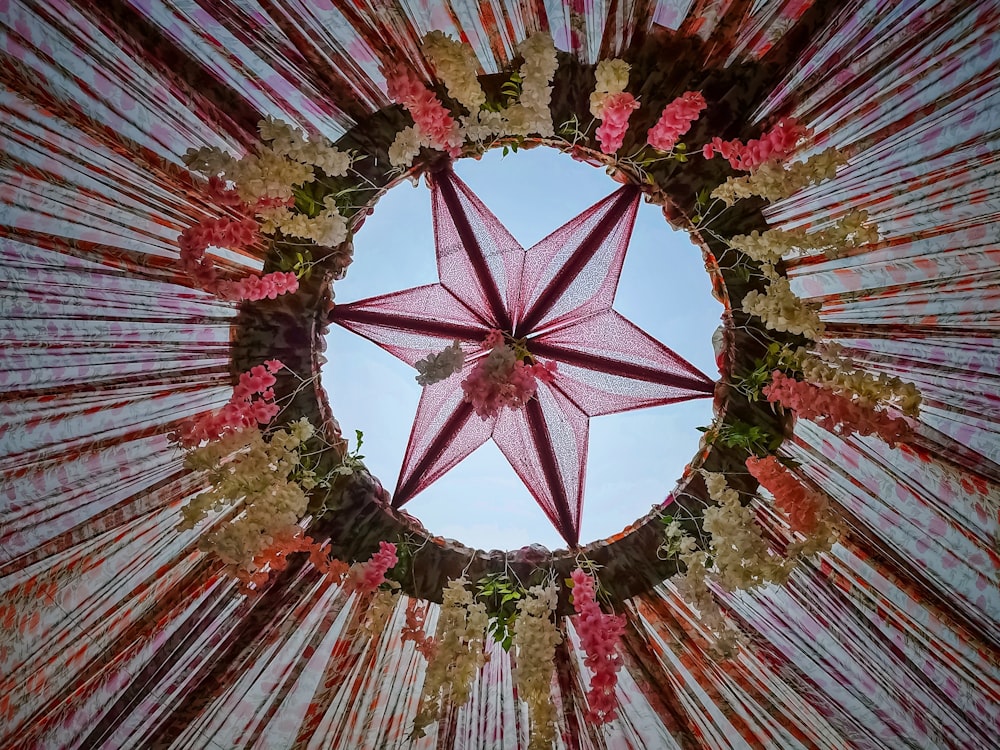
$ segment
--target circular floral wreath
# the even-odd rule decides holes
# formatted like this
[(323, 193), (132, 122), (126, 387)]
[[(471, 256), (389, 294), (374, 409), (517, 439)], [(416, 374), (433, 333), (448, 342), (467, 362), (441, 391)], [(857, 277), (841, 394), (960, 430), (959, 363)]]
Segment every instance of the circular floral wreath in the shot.
[[(432, 31), (422, 45), (437, 78), (430, 86), (405, 66), (384, 67), (389, 96), (398, 104), (373, 114), (334, 144), (269, 119), (260, 123), (261, 144), (243, 159), (206, 147), (188, 152), (188, 166), (208, 178), (206, 189), (228, 213), (186, 229), (180, 236), (181, 263), (202, 288), (242, 304), (235, 328), (233, 397), (223, 409), (189, 422), (176, 434), (191, 468), (208, 472), (210, 487), (185, 507), (182, 527), (193, 528), (214, 510), (236, 508), (206, 524), (200, 547), (220, 558), (249, 595), (262, 589), (274, 572), (309, 560), (320, 572), (373, 595), (385, 610), (400, 591), (444, 604), (434, 639), (409, 620), (406, 633), (431, 660), (417, 730), (435, 717), (435, 688), (456, 675), (435, 672), (434, 659), (448, 658), (472, 675), (487, 623), (495, 640), (543, 653), (556, 637), (545, 625), (552, 612), (580, 614), (587, 653), (621, 634), (621, 621), (600, 610), (599, 596), (607, 608), (668, 579), (697, 610), (724, 650), (737, 633), (720, 610), (711, 589), (739, 590), (785, 581), (799, 559), (830, 548), (839, 533), (827, 497), (797, 479), (778, 450), (799, 416), (841, 433), (876, 434), (891, 444), (906, 440), (920, 401), (914, 386), (861, 370), (823, 339), (817, 306), (802, 302), (792, 291), (781, 260), (796, 254), (835, 254), (878, 238), (877, 229), (860, 210), (822, 220), (820, 229), (767, 229), (762, 207), (834, 176), (846, 158), (835, 149), (809, 148), (809, 130), (785, 117), (749, 140), (722, 139), (749, 129), (732, 118), (739, 85), (765, 73), (745, 66), (709, 72), (698, 90), (683, 90), (660, 75), (655, 63), (664, 53), (653, 39), (628, 62), (616, 59), (589, 66), (556, 50), (547, 34), (535, 34), (523, 42), (509, 71), (482, 77), (471, 48)], [(716, 418), (671, 498), (615, 537), (572, 550), (480, 551), (430, 535), (414, 518), (392, 509), (386, 492), (343, 438), (318, 380), (333, 284), (351, 263), (352, 239), (381, 195), (392, 186), (492, 148), (515, 151), (540, 145), (557, 148), (579, 160), (604, 166), (615, 181), (637, 185), (675, 227), (686, 229), (702, 250), (715, 294), (725, 307), (718, 354), (722, 377), (716, 391)], [(266, 250), (265, 274), (234, 278), (220, 271), (208, 248), (251, 249), (262, 244)], [(783, 538), (766, 537), (754, 517), (759, 504), (772, 504), (785, 519)], [(588, 698), (595, 721), (610, 718), (608, 681)], [(614, 676), (612, 657), (593, 669)]]

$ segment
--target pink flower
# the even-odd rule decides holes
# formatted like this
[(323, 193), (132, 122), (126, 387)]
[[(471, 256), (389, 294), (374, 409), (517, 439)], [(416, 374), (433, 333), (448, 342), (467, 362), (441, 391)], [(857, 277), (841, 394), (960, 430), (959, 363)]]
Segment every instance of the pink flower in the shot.
[(809, 490), (793, 477), (789, 470), (774, 457), (769, 455), (762, 459), (755, 456), (749, 457), (746, 461), (747, 470), (775, 497), (775, 505), (787, 515), (791, 528), (806, 535), (811, 535), (817, 528), (828, 503), (825, 497)]
[(182, 423), (173, 437), (184, 447), (194, 447), (202, 443), (220, 438), (226, 434), (259, 424), (267, 425), (281, 409), (273, 403), (274, 393), (272, 386), (277, 382), (272, 373), (281, 369), (283, 365), (279, 360), (271, 360), (265, 365), (257, 365), (241, 375), (230, 399), (218, 412), (209, 412)]
[(601, 114), (602, 123), (596, 131), (596, 136), (600, 144), (602, 153), (613, 154), (621, 147), (632, 111), (639, 108), (639, 103), (632, 94), (625, 92), (610, 94), (604, 98)]
[(698, 119), (700, 112), (708, 106), (701, 92), (688, 91), (665, 107), (658, 122), (648, 131), (647, 142), (651, 147), (661, 151), (670, 152), (676, 144), (680, 136), (687, 132), (694, 121)]
[(745, 171), (752, 171), (769, 159), (782, 159), (791, 154), (799, 140), (810, 135), (812, 131), (800, 125), (792, 118), (782, 118), (768, 131), (763, 134), (760, 139), (753, 139), (744, 144), (740, 140), (724, 141), (715, 136), (703, 149), (704, 158), (712, 158), (715, 153), (728, 160), (733, 169)]
[(590, 687), (587, 696), (588, 705), (587, 720), (597, 724), (603, 724), (615, 720), (617, 713), (617, 700), (615, 696), (615, 688), (617, 684), (617, 674), (622, 662), (617, 649), (625, 627), (625, 618), (602, 612), (596, 598), (594, 579), (578, 568), (570, 575), (573, 582), (573, 605), (577, 615), (575, 624), (585, 655), (585, 664), (592, 672)]
[(769, 402), (780, 404), (795, 411), (796, 415), (810, 420), (829, 430), (845, 437), (855, 434), (866, 436), (877, 435), (891, 447), (906, 440), (911, 431), (905, 420), (893, 417), (886, 412), (865, 406), (826, 388), (789, 378), (780, 371), (775, 370), (772, 376), (772, 382), (762, 390)]
[[(484, 420), (497, 416), (502, 408), (521, 408), (536, 394), (538, 381), (551, 383), (557, 370), (555, 362), (527, 365), (516, 357), (513, 349), (501, 343), (494, 347), (488, 356), (480, 360), (461, 384), (465, 401), (473, 404), (476, 413)], [(487, 337), (487, 343), (497, 340), (500, 332), (491, 332)]]
[(387, 91), (391, 99), (407, 109), (419, 130), (428, 138), (435, 147), (454, 156), (459, 154), (462, 140), (456, 121), (432, 91), (426, 88), (413, 71), (401, 64), (382, 71), (386, 78)]
[(353, 574), (356, 589), (360, 592), (375, 592), (384, 581), (387, 571), (396, 565), (398, 561), (395, 544), (382, 541), (380, 545), (379, 551), (375, 552), (367, 562), (357, 566)]

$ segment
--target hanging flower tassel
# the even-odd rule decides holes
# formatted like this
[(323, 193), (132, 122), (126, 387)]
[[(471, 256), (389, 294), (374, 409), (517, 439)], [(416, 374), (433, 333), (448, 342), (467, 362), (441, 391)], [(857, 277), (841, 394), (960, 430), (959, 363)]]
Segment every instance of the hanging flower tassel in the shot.
[(351, 579), (358, 592), (375, 592), (386, 580), (386, 573), (398, 563), (395, 544), (382, 541), (377, 552), (375, 552), (367, 562), (355, 565), (351, 571)]
[(488, 615), (484, 604), (475, 601), (471, 592), (467, 587), (468, 582), (464, 577), (450, 582), (445, 588), (434, 638), (436, 648), (427, 668), (418, 711), (411, 737), (424, 737), (426, 727), (440, 718), (444, 700), (449, 699), (456, 708), (468, 702), (478, 671), (486, 662), (484, 650)]
[(805, 556), (829, 550), (836, 541), (840, 531), (831, 514), (827, 498), (821, 494), (810, 490), (795, 478), (789, 470), (773, 454), (762, 458), (751, 456), (746, 461), (747, 470), (774, 498), (774, 504), (788, 519), (791, 529), (805, 536), (807, 540), (790, 545), (786, 551), (790, 558), (798, 555)]
[(417, 135), (421, 138), (425, 138), (432, 147), (455, 156), (459, 154), (463, 140), (457, 124), (451, 114), (438, 99), (435, 94), (422, 83), (414, 72), (402, 66), (393, 66), (384, 71), (389, 97), (407, 109), (414, 121)]
[(700, 92), (688, 91), (664, 107), (660, 118), (656, 124), (648, 130), (647, 139), (648, 145), (660, 151), (670, 152), (683, 134), (687, 133), (693, 123), (708, 104)]
[(629, 64), (619, 59), (599, 61), (595, 72), (596, 82), (595, 89), (590, 98), (590, 111), (595, 118), (602, 120), (602, 124), (597, 128), (596, 136), (603, 153), (610, 154), (616, 153), (622, 145), (632, 111), (639, 108), (639, 104), (633, 95), (623, 91), (628, 84)]
[(598, 725), (605, 724), (617, 718), (617, 700), (615, 693), (617, 682), (617, 673), (623, 662), (617, 649), (625, 627), (625, 617), (604, 613), (596, 599), (594, 579), (578, 568), (570, 575), (573, 582), (573, 606), (578, 616), (575, 623), (586, 656), (585, 664), (591, 671), (590, 688), (587, 695), (588, 709), (586, 720)]
[(262, 277), (252, 274), (236, 280), (220, 280), (212, 260), (205, 253), (210, 246), (232, 249), (244, 249), (253, 244), (259, 237), (258, 226), (255, 220), (248, 218), (237, 220), (223, 217), (218, 219), (206, 219), (183, 231), (178, 238), (180, 250), (180, 265), (202, 289), (230, 301), (255, 301), (267, 298), (273, 299), (282, 294), (297, 291), (298, 281), (294, 273), (274, 272)]
[(810, 420), (831, 431), (844, 437), (856, 434), (864, 436), (876, 435), (891, 446), (906, 441), (911, 431), (905, 420), (893, 417), (886, 412), (863, 405), (828, 389), (790, 378), (776, 369), (772, 375), (772, 382), (761, 391), (770, 403), (777, 403), (794, 411), (796, 415)]
[(285, 366), (279, 360), (269, 360), (242, 374), (228, 403), (216, 412), (208, 412), (196, 418), (183, 422), (172, 437), (183, 447), (192, 448), (204, 442), (215, 440), (248, 427), (268, 424), (279, 411), (279, 407), (273, 403), (274, 393), (272, 386), (277, 382), (274, 375)]
[(555, 710), (551, 695), (551, 684), (554, 671), (555, 648), (562, 640), (562, 636), (553, 619), (558, 599), (558, 591), (554, 581), (545, 586), (532, 586), (517, 604), (517, 615), (512, 643), (516, 650), (517, 666), (514, 672), (514, 680), (519, 698), (527, 704), (530, 723), (529, 750), (549, 750), (555, 738)]
[(733, 169), (752, 172), (769, 160), (782, 160), (793, 152), (800, 140), (812, 133), (809, 129), (799, 125), (795, 119), (786, 117), (781, 119), (768, 131), (761, 135), (760, 139), (751, 139), (745, 144), (738, 140), (723, 141), (720, 137), (715, 137), (703, 147), (703, 157), (710, 159), (717, 154), (728, 160)]

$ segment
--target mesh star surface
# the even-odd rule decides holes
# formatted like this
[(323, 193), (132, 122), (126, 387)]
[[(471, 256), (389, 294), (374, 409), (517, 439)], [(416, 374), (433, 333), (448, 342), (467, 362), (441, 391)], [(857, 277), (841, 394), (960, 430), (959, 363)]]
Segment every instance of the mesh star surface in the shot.
[[(579, 544), (590, 417), (711, 396), (715, 385), (708, 377), (611, 308), (641, 195), (637, 187), (625, 186), (576, 217), (526, 251), (455, 174), (448, 169), (430, 177), (439, 282), (335, 307), (333, 320), (367, 338), (410, 365), (459, 339), (467, 357), (461, 372), (423, 389), (392, 504), (398, 509), (490, 439), (494, 440), (556, 529), (571, 547)], [(539, 383), (537, 394), (521, 409), (504, 409), (497, 417), (481, 419), (465, 399), (460, 383), (489, 351), (482, 342), (494, 328), (525, 342), (528, 350), (538, 361), (555, 361), (558, 369), (553, 383)]]

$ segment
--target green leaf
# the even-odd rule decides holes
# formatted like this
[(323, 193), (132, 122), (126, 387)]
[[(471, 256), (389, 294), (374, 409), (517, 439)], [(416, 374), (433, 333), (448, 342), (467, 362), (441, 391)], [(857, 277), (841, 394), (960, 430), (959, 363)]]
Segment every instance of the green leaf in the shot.
[(674, 146), (675, 150), (682, 152), (686, 152), (687, 148), (686, 143), (685, 145), (683, 142), (679, 142)]

